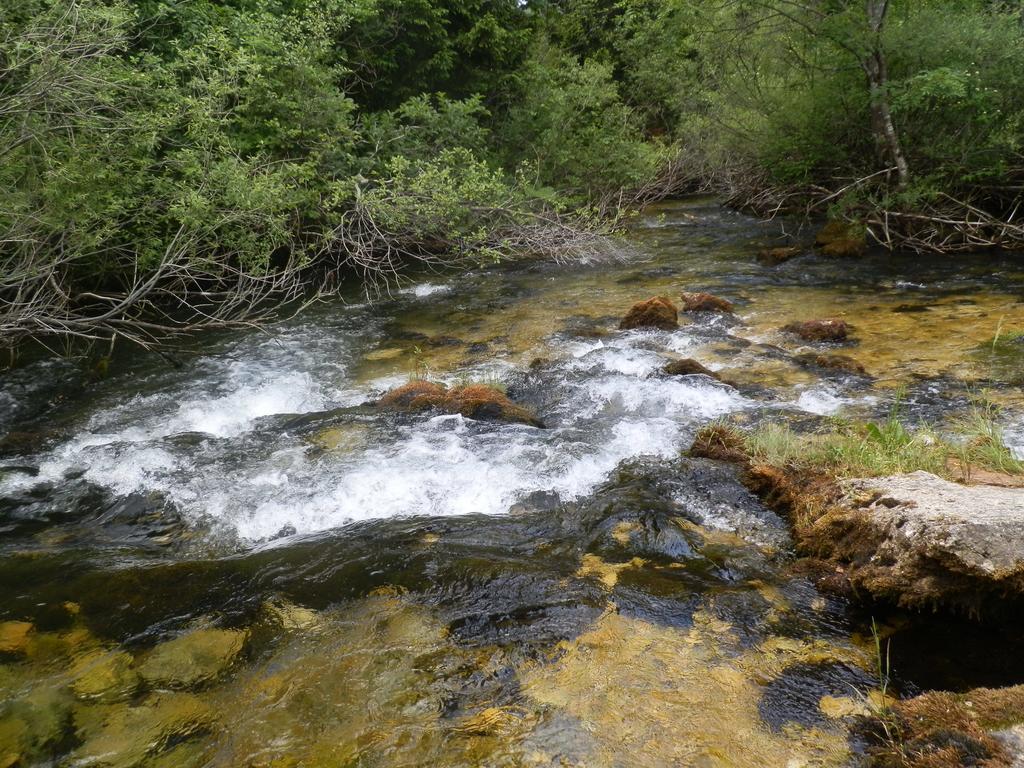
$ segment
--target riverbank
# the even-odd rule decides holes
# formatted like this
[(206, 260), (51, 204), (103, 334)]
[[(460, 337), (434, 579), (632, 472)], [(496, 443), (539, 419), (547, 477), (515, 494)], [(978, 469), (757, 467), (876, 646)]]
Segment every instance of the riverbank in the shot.
[[(793, 435), (770, 423), (748, 434), (720, 424), (699, 432), (690, 453), (741, 465), (746, 486), (791, 523), (801, 559), (799, 569), (811, 575), (822, 589), (843, 595), (873, 614), (902, 610), (902, 621), (913, 625), (916, 614), (966, 615), (980, 633), (1002, 634), (1004, 625), (1012, 632), (1024, 599), (1024, 543), (1019, 536), (1024, 515), (1024, 467), (1000, 444), (994, 444), (991, 424), (984, 430), (988, 443), (961, 434), (959, 446), (928, 435), (911, 435), (892, 417), (882, 428)], [(1011, 672), (1005, 687), (925, 692), (876, 706), (863, 725), (873, 740), (872, 766), (963, 766), (979, 761), (992, 766), (1015, 766), (1022, 755), (1019, 733), (1024, 731), (1024, 696)], [(880, 678), (889, 679), (890, 641), (879, 635), (872, 619)], [(944, 644), (948, 652), (972, 656), (975, 628)], [(922, 464), (959, 480), (955, 484), (921, 469)], [(987, 653), (1007, 653), (1006, 647), (997, 641)], [(902, 474), (885, 476), (896, 462)], [(849, 477), (872, 469), (874, 476)]]

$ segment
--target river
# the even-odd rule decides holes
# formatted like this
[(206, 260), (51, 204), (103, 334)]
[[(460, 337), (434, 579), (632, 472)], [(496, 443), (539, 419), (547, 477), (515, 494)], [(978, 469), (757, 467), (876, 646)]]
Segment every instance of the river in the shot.
[[(1024, 328), (1024, 262), (993, 254), (934, 257), (875, 253), (851, 262), (807, 254), (777, 266), (762, 266), (754, 256), (795, 223), (760, 222), (699, 198), (653, 207), (607, 254), (588, 263), (521, 262), (422, 276), (371, 304), (356, 294), (319, 305), (272, 328), (204, 336), (176, 354), (178, 367), (160, 356), (120, 349), (103, 377), (59, 356), (36, 359), (0, 374), (0, 766), (840, 766), (854, 763), (864, 746), (852, 719), (878, 691), (877, 663), (866, 617), (800, 575), (785, 524), (744, 489), (731, 467), (683, 455), (697, 429), (719, 418), (744, 426), (775, 418), (806, 429), (832, 419), (879, 419), (898, 401), (905, 420), (950, 430), (979, 396), (997, 403), (1009, 444), (1024, 455), (1024, 346), (999, 341)], [(491, 381), (542, 417), (545, 429), (438, 415), (383, 412), (368, 403), (414, 376), (449, 382)], [(618, 320), (635, 300), (706, 290), (736, 302), (736, 315), (694, 314), (675, 331), (618, 331)], [(841, 350), (864, 364), (869, 376), (806, 368), (794, 356), (809, 348), (778, 329), (789, 321), (835, 316), (851, 323), (853, 340)], [(667, 359), (694, 357), (729, 380), (660, 374)]]

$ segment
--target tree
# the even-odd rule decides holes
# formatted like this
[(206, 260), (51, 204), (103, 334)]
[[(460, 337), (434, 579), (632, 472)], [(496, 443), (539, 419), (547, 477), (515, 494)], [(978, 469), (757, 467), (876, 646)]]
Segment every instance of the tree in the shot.
[[(902, 188), (907, 186), (910, 177), (909, 168), (897, 128), (894, 123), (888, 90), (889, 80), (887, 59), (883, 37), (891, 0), (863, 0), (863, 6), (855, 0), (840, 0), (832, 2), (817, 2), (813, 0), (752, 0), (753, 5), (767, 12), (768, 16), (757, 19), (757, 23), (770, 24), (773, 16), (787, 20), (809, 35), (826, 41), (852, 57), (865, 75), (870, 103), (871, 127), (879, 156), (896, 170), (898, 185)], [(747, 4), (746, 0), (740, 0), (742, 6)]]

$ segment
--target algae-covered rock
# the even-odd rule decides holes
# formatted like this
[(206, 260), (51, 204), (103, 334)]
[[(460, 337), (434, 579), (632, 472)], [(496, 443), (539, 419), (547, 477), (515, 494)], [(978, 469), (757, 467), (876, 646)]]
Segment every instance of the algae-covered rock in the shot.
[(34, 627), (32, 623), (23, 621), (7, 621), (0, 624), (0, 654), (20, 655), (26, 653)]
[(51, 756), (54, 746), (62, 740), (70, 722), (71, 712), (71, 701), (66, 692), (43, 681), (20, 677), (11, 672), (0, 675), (0, 689), (3, 699), (0, 703), (0, 766), (16, 766), (41, 764)]
[(781, 246), (777, 247), (764, 249), (758, 252), (757, 257), (758, 262), (766, 266), (776, 266), (792, 259), (801, 254), (801, 249), (794, 246)]
[(662, 371), (665, 375), (676, 376), (704, 375), (730, 386), (736, 386), (733, 382), (724, 378), (719, 374), (693, 359), (688, 358), (686, 359), (674, 360), (669, 362), (663, 366)]
[(816, 236), (815, 243), (821, 250), (822, 254), (835, 257), (854, 257), (863, 255), (866, 249), (866, 234), (863, 225), (842, 220), (833, 220), (824, 225)]
[(129, 653), (119, 650), (96, 650), (85, 654), (76, 659), (71, 668), (72, 680), (71, 687), (76, 697), (86, 700), (115, 701), (129, 697), (138, 688), (139, 678), (133, 667), (133, 659)]
[(581, 635), (562, 642), (549, 659), (525, 664), (517, 673), (525, 700), (566, 715), (566, 730), (575, 728), (588, 736), (583, 756), (572, 764), (602, 766), (634, 765), (648, 768), (678, 766), (717, 766), (721, 768), (778, 768), (786, 766), (848, 766), (850, 757), (845, 737), (837, 732), (791, 726), (776, 731), (767, 726), (759, 709), (763, 690), (750, 673), (768, 667), (777, 675), (800, 654), (775, 653), (772, 660), (758, 649), (743, 650), (730, 624), (699, 610), (687, 630), (624, 616), (611, 609)]
[(543, 422), (532, 412), (512, 402), (506, 394), (496, 387), (486, 384), (473, 383), (449, 388), (434, 382), (416, 380), (388, 392), (378, 402), (378, 406), (386, 409), (412, 412), (426, 410), (433, 410), (449, 414), (458, 414), (474, 420), (524, 424), (543, 428)]
[(184, 635), (158, 645), (149, 652), (138, 667), (139, 674), (145, 682), (155, 687), (178, 688), (192, 688), (212, 681), (223, 675), (233, 664), (241, 652), (247, 639), (247, 631), (210, 628), (203, 628), (191, 631)]
[(447, 388), (442, 384), (420, 379), (415, 379), (386, 393), (378, 402), (379, 407), (401, 410), (420, 410), (435, 406), (442, 403), (447, 393)]
[(820, 368), (828, 370), (840, 371), (860, 375), (865, 375), (866, 371), (863, 365), (849, 356), (836, 354), (819, 354), (814, 352), (798, 355), (795, 359), (798, 363), (806, 367)]
[(678, 327), (678, 310), (671, 300), (665, 297), (653, 297), (645, 301), (638, 302), (631, 307), (620, 323), (619, 328), (623, 330), (642, 328), (656, 328), (664, 330), (671, 330)]
[(795, 335), (806, 341), (819, 342), (842, 342), (847, 340), (849, 329), (848, 323), (840, 319), (822, 319), (789, 323), (781, 329)]
[(707, 312), (731, 314), (734, 308), (732, 302), (725, 299), (706, 292), (685, 292), (680, 295), (683, 303), (683, 311), (688, 312)]
[(142, 765), (148, 757), (158, 755), (169, 748), (209, 731), (215, 722), (215, 717), (210, 707), (194, 695), (182, 693), (162, 693), (149, 699), (139, 706), (131, 707), (121, 705), (85, 708), (76, 714), (76, 725), (83, 744), (72, 755), (74, 765), (99, 766), (106, 768), (131, 768)]
[(292, 631), (313, 629), (320, 624), (320, 616), (316, 611), (293, 603), (286, 600), (269, 600), (263, 606), (264, 614), (267, 620), (285, 630)]

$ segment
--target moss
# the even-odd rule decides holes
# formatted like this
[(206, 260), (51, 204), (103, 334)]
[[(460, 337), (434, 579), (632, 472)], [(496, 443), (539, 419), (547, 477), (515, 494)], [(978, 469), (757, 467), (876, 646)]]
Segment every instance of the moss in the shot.
[(817, 342), (842, 342), (848, 339), (849, 327), (847, 323), (840, 319), (823, 319), (797, 322), (793, 322), (783, 326), (782, 330), (795, 335), (806, 341)]
[(475, 420), (520, 423), (543, 428), (543, 423), (535, 414), (511, 401), (507, 395), (496, 386), (490, 384), (472, 383), (457, 386), (450, 389), (441, 384), (424, 380), (414, 380), (385, 394), (378, 402), (379, 407), (405, 411), (415, 411), (435, 409), (443, 413), (458, 414)]
[(681, 296), (683, 304), (683, 311), (690, 312), (714, 312), (731, 314), (734, 309), (732, 302), (720, 297), (704, 292), (696, 292), (694, 293), (684, 292)]
[(862, 225), (841, 220), (833, 220), (825, 224), (816, 236), (815, 244), (820, 247), (823, 254), (835, 257), (854, 257), (863, 255), (866, 249), (866, 233)]
[(699, 430), (689, 451), (690, 456), (745, 464), (749, 459), (745, 439), (739, 431), (722, 424), (712, 424)]
[(416, 379), (387, 393), (378, 401), (378, 406), (402, 410), (420, 410), (439, 405), (444, 399), (447, 393), (446, 387), (438, 383), (420, 379)]
[(659, 296), (634, 304), (620, 323), (619, 328), (625, 330), (648, 327), (666, 330), (671, 330), (678, 327), (678, 310), (671, 300), (663, 296)]
[(1013, 759), (992, 731), (1024, 722), (1024, 685), (998, 689), (980, 688), (965, 693), (929, 692), (913, 698), (895, 703), (887, 714), (886, 729), (882, 729), (880, 721), (869, 722), (867, 730), (877, 743), (871, 751), (873, 765), (879, 768), (894, 766), (905, 768), (956, 768), (967, 765), (1002, 768), (1014, 765)]

